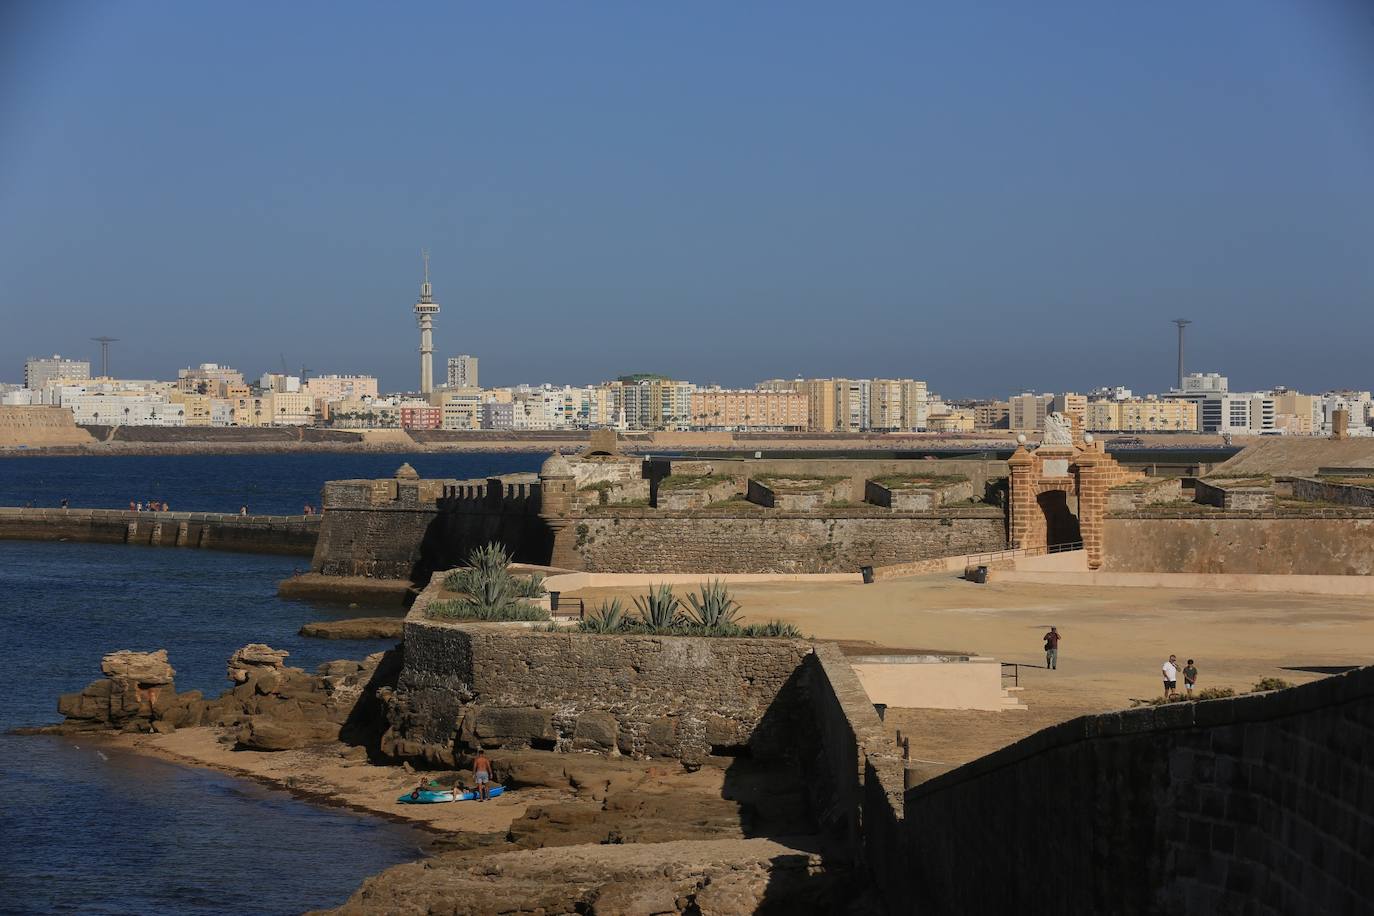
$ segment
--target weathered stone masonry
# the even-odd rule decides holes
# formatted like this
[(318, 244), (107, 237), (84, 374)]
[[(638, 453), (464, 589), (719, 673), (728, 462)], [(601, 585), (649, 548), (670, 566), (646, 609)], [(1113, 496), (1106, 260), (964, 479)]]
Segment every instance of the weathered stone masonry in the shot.
[(425, 619), (413, 609), (405, 625), (404, 666), (397, 686), (388, 700), (391, 726), (383, 745), (389, 754), (451, 765), (459, 748), (528, 746), (593, 750), (698, 760), (718, 749), (746, 746), (761, 756), (777, 752), (789, 741), (789, 724), (805, 702), (798, 683), (800, 662), (811, 651), (808, 642), (786, 640), (594, 635), (574, 632), (545, 632), (499, 624), (459, 624)]
[(254, 553), (267, 553), (309, 556), (314, 552), (321, 521), (320, 516), (244, 516), (233, 514), (185, 512), (136, 512), (102, 509), (38, 509), (0, 508), (0, 539), (51, 540), (197, 548)]
[(865, 509), (831, 509), (813, 513), (766, 511), (587, 509), (571, 525), (579, 567), (591, 571), (640, 572), (819, 572), (852, 571), (863, 565), (886, 565), (914, 560), (1002, 549), (1005, 545), (1005, 513), (994, 506), (974, 506), (936, 511), (876, 514)]
[(1374, 668), (1365, 668), (1300, 687), (1228, 700), (1186, 703), (1081, 718), (1056, 726), (905, 792), (905, 827), (909, 912), (997, 912), (1027, 909), (1048, 912), (1317, 914), (1367, 912), (1374, 908), (1374, 871), (1368, 859), (1374, 828)]

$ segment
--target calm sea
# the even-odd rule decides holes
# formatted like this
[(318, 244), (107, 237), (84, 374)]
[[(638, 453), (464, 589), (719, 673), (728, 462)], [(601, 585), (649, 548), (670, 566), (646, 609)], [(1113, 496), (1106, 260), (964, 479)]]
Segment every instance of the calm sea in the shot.
[[(289, 913), (341, 903), (367, 875), (420, 855), (424, 834), (386, 821), (310, 804), (253, 783), (114, 751), (75, 739), (0, 735), (0, 913)], [(224, 673), (227, 655), (250, 640), (290, 650), (290, 663), (308, 668), (337, 657), (358, 658), (391, 645), (387, 642), (306, 640), (295, 634), (304, 621), (379, 612), (279, 600), (274, 589), (300, 559), (117, 545), (0, 541), (0, 730), (57, 721), (56, 697), (98, 679), (100, 656), (115, 649), (168, 649), (179, 687), (215, 694), (229, 686)], [(64, 495), (76, 506), (120, 505), (130, 498), (164, 498), (187, 510), (230, 510), (251, 494), (254, 512), (295, 512), (328, 478), (387, 475), (405, 459), (427, 476), (469, 477), (538, 468), (542, 454), (438, 456), (310, 455), (0, 459), (0, 504), (53, 504)]]
[(0, 506), (56, 507), (66, 497), (74, 508), (127, 508), (130, 501), (165, 500), (174, 511), (236, 512), (244, 505), (254, 514), (299, 514), (306, 503), (319, 506), (321, 488), (326, 480), (390, 477), (401, 464), (408, 461), (423, 477), (462, 479), (538, 470), (546, 452), (381, 454), (298, 453), (257, 455), (185, 456), (105, 456), (0, 458)]

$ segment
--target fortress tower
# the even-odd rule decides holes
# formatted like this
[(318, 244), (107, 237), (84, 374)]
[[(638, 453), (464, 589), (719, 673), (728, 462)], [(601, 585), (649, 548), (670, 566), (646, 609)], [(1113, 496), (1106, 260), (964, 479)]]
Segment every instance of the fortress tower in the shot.
[(420, 331), (420, 393), (427, 395), (432, 392), (432, 364), (433, 344), (432, 340), (433, 318), (440, 310), (440, 306), (433, 301), (431, 284), (429, 278), (429, 250), (423, 250), (424, 276), (419, 299), (413, 308)]

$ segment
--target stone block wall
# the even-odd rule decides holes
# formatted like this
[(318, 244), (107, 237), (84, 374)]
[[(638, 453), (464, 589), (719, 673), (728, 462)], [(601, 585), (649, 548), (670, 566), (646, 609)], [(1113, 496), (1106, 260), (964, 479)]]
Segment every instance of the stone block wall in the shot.
[(1251, 483), (1237, 482), (1233, 483), (1222, 480), (1200, 480), (1196, 482), (1194, 489), (1194, 499), (1197, 503), (1227, 510), (1250, 511), (1261, 511), (1275, 508), (1275, 493), (1271, 484), (1257, 485)]
[(1224, 512), (1218, 510), (1152, 508), (1130, 513), (1114, 513), (1104, 521), (1104, 571), (1291, 575), (1374, 575), (1374, 510), (1349, 508)]
[(1184, 499), (1181, 478), (1157, 477), (1115, 487), (1108, 491), (1107, 512), (1130, 511), (1155, 504), (1180, 501)]
[(699, 760), (713, 751), (745, 746), (758, 756), (783, 753), (790, 742), (796, 719), (805, 714), (805, 695), (800, 684), (800, 665), (811, 649), (809, 642), (791, 640), (594, 635), (574, 632), (548, 632), (504, 624), (462, 624), (426, 620), (419, 601), (405, 624), (404, 666), (394, 693), (388, 698), (390, 728), (383, 746), (392, 755), (451, 765), (455, 748), (534, 746)]
[(905, 792), (904, 851), (911, 882), (905, 912), (1008, 912), (1028, 908), (1048, 912), (1313, 914), (1370, 911), (1374, 906), (1374, 869), (1369, 868), (1369, 838), (1374, 835), (1374, 756), (1374, 668), (1366, 668), (1293, 689), (1232, 699), (1180, 704), (1081, 718), (1048, 729)]
[(1374, 508), (1374, 487), (1332, 483), (1320, 480), (1305, 478), (1295, 478), (1291, 481), (1292, 495), (1295, 499), (1364, 508)]
[(746, 494), (748, 501), (764, 507), (795, 511), (817, 510), (835, 502), (848, 502), (851, 489), (850, 481), (818, 482), (816, 486), (809, 488), (793, 488), (773, 482), (749, 478)]
[(728, 509), (676, 512), (665, 510), (588, 510), (573, 520), (575, 551), (584, 570), (595, 572), (852, 572), (864, 565), (887, 565), (924, 559), (1000, 550), (1006, 546), (1005, 513), (999, 508), (977, 506), (924, 513), (878, 513), (871, 509), (830, 509), (818, 514), (756, 509)]
[(729, 499), (739, 493), (741, 487), (732, 479), (709, 483), (701, 486), (685, 486), (669, 488), (659, 487), (657, 494), (657, 508), (673, 510), (700, 508)]

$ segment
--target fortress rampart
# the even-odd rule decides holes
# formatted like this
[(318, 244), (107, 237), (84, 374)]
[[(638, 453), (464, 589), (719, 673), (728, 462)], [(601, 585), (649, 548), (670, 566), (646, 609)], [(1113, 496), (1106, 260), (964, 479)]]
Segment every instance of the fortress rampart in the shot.
[[(852, 572), (859, 568), (1001, 549), (1006, 545), (1006, 513), (999, 504), (1005, 461), (771, 461), (602, 458), (575, 462), (556, 455), (539, 474), (475, 480), (424, 480), (407, 467), (394, 479), (333, 481), (324, 490), (324, 520), (312, 570), (325, 576), (363, 576), (424, 582), (434, 570), (460, 565), (473, 548), (494, 540), (503, 543), (522, 562), (598, 572)], [(946, 479), (927, 488), (927, 509), (865, 503), (869, 479), (882, 473)], [(779, 476), (797, 484), (784, 489), (793, 508), (762, 505), (745, 498), (752, 480), (764, 478), (776, 486)]]
[(1143, 572), (1302, 575), (1374, 575), (1374, 508), (1314, 505), (1310, 507), (1257, 510), (1201, 510), (1188, 506), (1176, 508), (1155, 507), (1109, 514), (1104, 521), (1104, 572)]
[(254, 553), (268, 553), (310, 556), (315, 551), (322, 520), (321, 516), (244, 516), (233, 514), (182, 512), (137, 512), (102, 509), (46, 509), (0, 508), (0, 539), (138, 544), (171, 547), (186, 547)]
[(1085, 717), (1054, 726), (904, 793), (905, 912), (994, 912), (1021, 909), (1060, 912), (1177, 913), (1247, 912), (1271, 914), (1366, 912), (1374, 905), (1374, 874), (1368, 862), (1369, 837), (1374, 836), (1374, 758), (1374, 668), (1366, 668), (1283, 691)]

